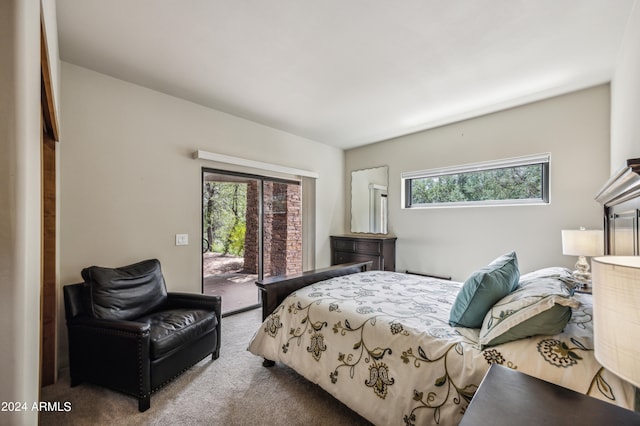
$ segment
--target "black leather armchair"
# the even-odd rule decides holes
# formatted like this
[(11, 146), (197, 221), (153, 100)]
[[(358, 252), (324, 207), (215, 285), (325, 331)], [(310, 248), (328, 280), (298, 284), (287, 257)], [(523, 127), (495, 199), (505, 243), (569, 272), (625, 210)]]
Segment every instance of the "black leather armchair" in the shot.
[(82, 270), (83, 283), (64, 286), (65, 311), (68, 333), (71, 386), (75, 386), (85, 381), (94, 383), (137, 397), (139, 411), (146, 411), (150, 406), (150, 394), (164, 385), (210, 354), (214, 360), (219, 357), (221, 328), (221, 297), (182, 293), (168, 293), (158, 260), (153, 259), (120, 268), (105, 268), (94, 266)]

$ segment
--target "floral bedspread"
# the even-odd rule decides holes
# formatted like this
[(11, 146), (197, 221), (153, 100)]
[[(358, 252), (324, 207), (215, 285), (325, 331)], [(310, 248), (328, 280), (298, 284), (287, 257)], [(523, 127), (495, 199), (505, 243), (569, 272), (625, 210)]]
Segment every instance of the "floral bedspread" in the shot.
[(563, 333), (553, 336), (536, 336), (480, 350), (467, 329), (463, 335), (447, 324), (450, 310), (462, 283), (385, 271), (370, 271), (335, 278), (310, 285), (290, 295), (264, 322), (251, 341), (248, 349), (256, 355), (286, 364), (311, 381), (319, 385), (355, 411), (376, 425), (457, 425), (490, 365), (496, 363), (627, 408), (633, 407), (633, 388), (598, 365), (593, 353), (591, 295), (575, 295), (581, 303)]

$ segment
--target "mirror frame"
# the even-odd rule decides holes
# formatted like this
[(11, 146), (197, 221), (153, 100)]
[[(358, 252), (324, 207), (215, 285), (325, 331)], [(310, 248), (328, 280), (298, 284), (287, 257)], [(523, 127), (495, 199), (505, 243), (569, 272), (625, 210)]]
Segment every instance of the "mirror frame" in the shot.
[[(350, 200), (350, 229), (351, 233), (359, 233), (383, 235), (388, 233), (388, 201), (387, 203), (389, 180), (389, 167), (386, 165), (356, 170), (351, 171)], [(376, 217), (371, 215), (371, 208), (381, 208), (381, 215), (379, 222), (380, 229), (373, 229), (376, 225), (369, 222)], [(355, 180), (355, 176), (369, 176), (373, 176), (361, 182)], [(371, 198), (370, 193), (375, 190), (379, 191), (380, 198)], [(358, 215), (360, 220), (357, 220)]]

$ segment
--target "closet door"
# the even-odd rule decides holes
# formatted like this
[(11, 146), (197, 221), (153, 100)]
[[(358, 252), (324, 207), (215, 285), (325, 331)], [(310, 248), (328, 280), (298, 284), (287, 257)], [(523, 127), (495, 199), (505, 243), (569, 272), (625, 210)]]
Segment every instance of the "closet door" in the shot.
[(56, 359), (57, 347), (57, 286), (58, 276), (56, 247), (57, 243), (57, 189), (56, 152), (58, 136), (58, 125), (51, 78), (46, 35), (42, 20), (40, 32), (41, 38), (41, 108), (42, 136), (41, 140), (42, 212), (42, 231), (41, 239), (42, 243), (41, 262), (42, 273), (41, 284), (41, 386), (52, 384), (57, 380), (57, 363)]

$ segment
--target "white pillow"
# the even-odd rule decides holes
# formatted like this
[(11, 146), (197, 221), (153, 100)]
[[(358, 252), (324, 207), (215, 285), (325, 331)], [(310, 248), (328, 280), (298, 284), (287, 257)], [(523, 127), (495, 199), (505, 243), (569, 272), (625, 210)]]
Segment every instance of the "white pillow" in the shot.
[(479, 336), (479, 343), (483, 347), (504, 343), (522, 338), (540, 334), (547, 335), (553, 335), (562, 332), (571, 316), (571, 308), (579, 308), (579, 302), (572, 297), (573, 290), (565, 281), (566, 274), (555, 271), (544, 270), (546, 273), (531, 273), (523, 276), (518, 287), (511, 293), (500, 300), (489, 310), (484, 319)]

